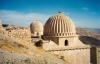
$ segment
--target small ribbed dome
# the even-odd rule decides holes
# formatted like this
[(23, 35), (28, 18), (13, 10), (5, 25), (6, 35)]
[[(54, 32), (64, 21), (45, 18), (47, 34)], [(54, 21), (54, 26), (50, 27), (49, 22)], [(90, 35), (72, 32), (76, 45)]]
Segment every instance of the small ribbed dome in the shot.
[(31, 33), (37, 35), (43, 35), (43, 26), (39, 21), (35, 21), (31, 23), (30, 26)]
[(71, 19), (70, 19), (66, 16), (64, 16), (60, 11), (59, 13), (55, 15), (50, 17), (47, 21), (44, 27), (44, 36), (58, 37), (64, 37), (71, 36), (75, 36), (76, 34), (75, 26), (74, 25)]

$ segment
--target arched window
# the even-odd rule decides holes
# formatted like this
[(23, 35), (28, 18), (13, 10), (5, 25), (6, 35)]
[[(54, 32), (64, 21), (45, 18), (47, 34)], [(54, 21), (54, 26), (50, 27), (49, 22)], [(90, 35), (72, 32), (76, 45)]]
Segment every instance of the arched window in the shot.
[(65, 46), (68, 46), (68, 40), (65, 40)]

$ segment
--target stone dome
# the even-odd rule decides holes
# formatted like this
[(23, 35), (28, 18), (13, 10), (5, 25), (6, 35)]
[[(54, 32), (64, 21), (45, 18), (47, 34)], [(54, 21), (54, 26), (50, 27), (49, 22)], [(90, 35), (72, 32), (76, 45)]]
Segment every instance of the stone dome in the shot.
[(43, 26), (39, 21), (35, 21), (31, 23), (30, 26), (31, 33), (35, 35), (35, 36), (39, 35), (43, 35)]
[(58, 37), (64, 37), (71, 36), (75, 36), (76, 34), (75, 26), (74, 25), (71, 19), (70, 19), (66, 16), (60, 12), (55, 15), (50, 17), (45, 24), (44, 29), (44, 36)]

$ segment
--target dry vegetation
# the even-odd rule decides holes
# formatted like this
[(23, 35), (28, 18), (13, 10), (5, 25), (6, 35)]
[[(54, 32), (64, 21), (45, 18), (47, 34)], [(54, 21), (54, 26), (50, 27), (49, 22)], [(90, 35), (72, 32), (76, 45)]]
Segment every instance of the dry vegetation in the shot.
[(1, 31), (0, 34), (0, 64), (67, 64), (67, 62), (60, 59), (55, 56), (56, 55), (50, 54), (44, 51), (40, 48), (38, 47), (39, 48), (36, 47), (32, 44), (25, 43), (14, 39), (13, 37), (9, 37), (5, 31)]
[[(55, 54), (45, 52), (45, 50), (44, 50), (40, 47), (35, 47), (32, 43), (30, 44), (26, 43), (16, 40), (12, 37), (8, 37), (10, 36), (6, 34), (8, 33), (4, 30), (0, 30), (0, 64), (67, 64), (67, 63), (64, 58), (58, 55), (53, 55)], [(98, 39), (100, 39), (100, 35), (97, 33), (86, 30), (81, 28), (77, 28), (77, 34), (81, 35), (79, 36), (85, 36), (94, 37), (93, 39), (97, 38), (96, 39), (100, 40)], [(99, 59), (98, 63), (100, 63), (99, 61), (100, 61), (100, 49), (99, 47), (97, 51), (98, 55), (98, 59), (99, 57), (98, 61)], [(85, 39), (85, 42), (89, 42), (90, 45), (91, 41), (91, 37), (89, 41), (89, 39), (85, 37), (86, 38), (80, 38), (82, 39), (80, 40), (84, 39), (83, 40)], [(95, 39), (94, 41), (94, 42), (92, 41), (94, 45), (95, 42)], [(34, 39), (33, 41), (35, 42), (35, 41)], [(36, 42), (37, 41), (39, 40), (36, 40)], [(99, 44), (99, 41), (98, 42)]]

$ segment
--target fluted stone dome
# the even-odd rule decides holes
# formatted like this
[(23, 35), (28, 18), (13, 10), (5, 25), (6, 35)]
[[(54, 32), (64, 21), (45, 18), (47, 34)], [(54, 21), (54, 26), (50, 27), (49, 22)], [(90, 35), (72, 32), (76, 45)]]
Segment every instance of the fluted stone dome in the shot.
[(30, 26), (31, 33), (35, 36), (38, 36), (43, 35), (43, 26), (39, 21), (35, 21), (31, 23)]
[(58, 37), (64, 37), (71, 36), (75, 36), (76, 34), (75, 26), (74, 25), (71, 19), (70, 19), (66, 16), (60, 12), (55, 15), (50, 17), (45, 24), (44, 29), (44, 36)]

